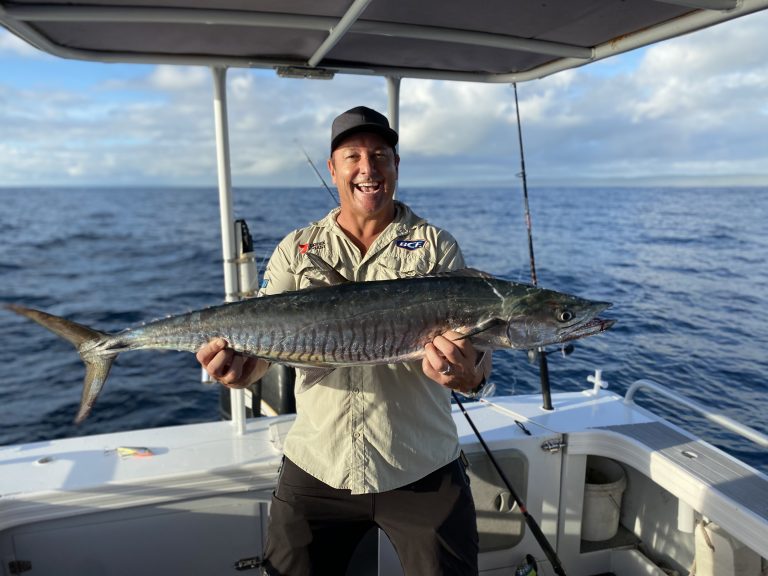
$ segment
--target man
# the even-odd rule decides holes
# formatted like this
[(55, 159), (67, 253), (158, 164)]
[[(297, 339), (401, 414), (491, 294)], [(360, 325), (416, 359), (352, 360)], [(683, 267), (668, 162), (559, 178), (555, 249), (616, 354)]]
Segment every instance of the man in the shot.
[[(450, 389), (469, 394), (478, 390), (490, 369), (490, 355), (477, 354), (470, 341), (450, 331), (426, 345), (424, 361), (393, 365), (359, 366), (337, 369), (313, 386), (305, 387), (302, 371), (297, 374), (296, 394), (297, 418), (285, 442), (285, 457), (272, 503), (265, 563), (266, 574), (297, 575), (343, 575), (357, 543), (372, 526), (379, 526), (392, 541), (407, 575), (477, 575), (478, 544), (474, 506), (459, 449), (457, 433), (450, 412)], [(315, 269), (306, 253), (314, 252), (350, 280), (367, 281), (430, 274), (464, 268), (462, 253), (453, 237), (416, 216), (407, 206), (394, 200), (400, 158), (394, 150), (399, 137), (382, 114), (365, 107), (356, 107), (334, 119), (328, 168), (339, 193), (340, 206), (320, 221), (290, 234), (277, 246), (265, 273), (261, 295), (306, 288), (325, 279), (323, 272)], [(221, 338), (203, 347), (196, 356), (213, 378), (230, 387), (244, 387), (256, 381), (267, 370), (268, 362), (235, 354)]]

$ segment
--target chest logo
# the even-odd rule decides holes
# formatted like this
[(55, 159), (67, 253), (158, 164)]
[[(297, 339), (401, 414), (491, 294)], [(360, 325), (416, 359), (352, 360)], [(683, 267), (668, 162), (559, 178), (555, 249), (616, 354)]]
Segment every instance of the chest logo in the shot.
[(299, 253), (304, 254), (310, 251), (315, 252), (323, 250), (325, 247), (325, 242), (318, 242), (316, 243), (299, 244)]
[(428, 242), (425, 240), (396, 240), (395, 245), (399, 248), (411, 251), (417, 250), (428, 246)]

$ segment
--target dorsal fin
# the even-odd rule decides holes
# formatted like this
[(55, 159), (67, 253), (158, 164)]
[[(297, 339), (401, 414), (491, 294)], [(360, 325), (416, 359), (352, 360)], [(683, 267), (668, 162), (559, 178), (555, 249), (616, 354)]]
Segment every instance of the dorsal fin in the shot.
[[(330, 264), (317, 254), (307, 251), (306, 256), (317, 270), (323, 274), (324, 280), (311, 279), (310, 283), (312, 287), (330, 286), (344, 284), (353, 282), (338, 271)], [(420, 277), (465, 277), (488, 278), (494, 278), (494, 276), (486, 272), (473, 268), (465, 268), (456, 270), (431, 274), (427, 274)]]
[(436, 276), (440, 277), (445, 276), (476, 277), (483, 278), (495, 278), (492, 274), (473, 268), (464, 268), (446, 272), (440, 272), (429, 276)]

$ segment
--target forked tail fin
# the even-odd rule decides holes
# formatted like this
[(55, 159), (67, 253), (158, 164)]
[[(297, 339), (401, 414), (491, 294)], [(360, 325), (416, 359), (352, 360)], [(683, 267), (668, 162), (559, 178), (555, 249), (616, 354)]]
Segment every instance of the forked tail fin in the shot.
[(110, 337), (110, 335), (44, 312), (15, 305), (7, 305), (6, 308), (30, 319), (70, 342), (77, 350), (86, 366), (86, 370), (80, 406), (75, 422), (80, 423), (87, 417), (107, 378), (112, 364), (117, 355), (116, 353), (94, 352), (94, 345)]

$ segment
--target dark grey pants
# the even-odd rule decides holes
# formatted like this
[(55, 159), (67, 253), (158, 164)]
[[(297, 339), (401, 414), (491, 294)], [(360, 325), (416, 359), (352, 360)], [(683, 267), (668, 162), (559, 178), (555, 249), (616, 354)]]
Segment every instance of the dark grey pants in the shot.
[(269, 575), (292, 576), (343, 576), (356, 546), (372, 526), (378, 526), (386, 533), (397, 552), (406, 576), (473, 576), (478, 574), (478, 540), (475, 511), (467, 475), (460, 460), (451, 463), (414, 483), (391, 491), (375, 494), (351, 495), (350, 491), (332, 488), (308, 474), (286, 458), (272, 500), (264, 573)]

